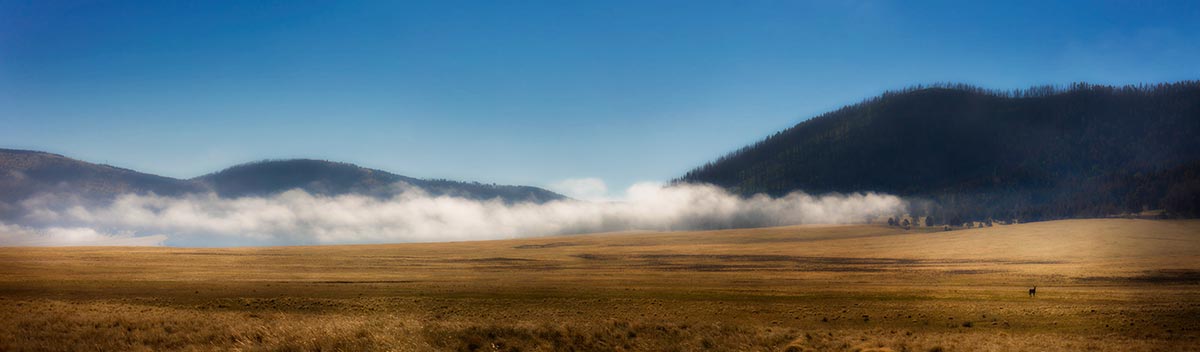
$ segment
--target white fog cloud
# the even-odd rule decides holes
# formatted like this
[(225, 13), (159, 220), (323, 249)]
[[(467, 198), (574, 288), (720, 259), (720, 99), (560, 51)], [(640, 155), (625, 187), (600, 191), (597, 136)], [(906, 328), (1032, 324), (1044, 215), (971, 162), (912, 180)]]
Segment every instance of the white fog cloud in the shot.
[(109, 234), (101, 233), (91, 228), (81, 227), (52, 227), (37, 229), (16, 225), (0, 223), (0, 246), (161, 246), (168, 237), (164, 235), (135, 236), (131, 233)]
[[(32, 238), (52, 238), (58, 243), (78, 238), (80, 242), (110, 240), (162, 242), (162, 238), (146, 234), (168, 234), (167, 244), (210, 246), (360, 243), (453, 241), (493, 239), (626, 230), (688, 230), (824, 223), (828, 224), (861, 223), (872, 217), (902, 212), (907, 204), (897, 196), (869, 193), (818, 196), (796, 193), (777, 198), (762, 196), (743, 198), (711, 185), (685, 185), (667, 186), (645, 183), (629, 187), (622, 202), (555, 201), (542, 204), (529, 203), (507, 204), (499, 200), (483, 201), (445, 196), (432, 196), (412, 188), (386, 200), (357, 195), (319, 196), (296, 190), (273, 196), (224, 199), (211, 194), (176, 197), (125, 195), (104, 206), (65, 205), (63, 200), (50, 197), (33, 198), (22, 205), (28, 209), (24, 224), (49, 229), (36, 233), (28, 228), (0, 228), (8, 242), (28, 241)], [(119, 236), (105, 235), (95, 229), (119, 229)]]

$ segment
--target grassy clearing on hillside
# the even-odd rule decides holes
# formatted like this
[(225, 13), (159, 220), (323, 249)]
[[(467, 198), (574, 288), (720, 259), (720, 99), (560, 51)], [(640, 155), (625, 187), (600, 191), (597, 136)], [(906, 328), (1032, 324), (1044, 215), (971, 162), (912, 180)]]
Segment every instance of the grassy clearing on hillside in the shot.
[[(0, 350), (403, 350), (535, 351), (540, 350), (916, 351), (947, 350), (1195, 350), (1200, 337), (1200, 221), (1073, 220), (947, 232), (918, 233), (876, 226), (813, 226), (701, 232), (604, 234), (501, 241), (389, 245), (205, 249), (185, 248), (6, 248), (0, 250)], [(1038, 284), (1038, 297), (1029, 298), (1025, 289)]]

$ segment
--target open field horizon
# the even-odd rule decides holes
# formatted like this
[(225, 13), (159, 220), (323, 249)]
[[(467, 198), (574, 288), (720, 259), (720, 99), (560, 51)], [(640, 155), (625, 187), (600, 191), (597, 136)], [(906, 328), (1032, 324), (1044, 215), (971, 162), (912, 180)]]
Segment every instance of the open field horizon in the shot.
[(1016, 351), (1200, 351), (1200, 69), (1200, 1), (1109, 2), (706, 1), (125, 1), (0, 1), (0, 269), (0, 351), (834, 351), (879, 352)]
[[(1192, 350), (1200, 335), (1200, 221), (1097, 219), (1043, 222), (944, 232), (869, 225), (804, 226), (689, 232), (632, 232), (468, 242), (290, 247), (197, 248), (135, 247), (0, 248), (0, 349), (7, 350), (647, 350), (1079, 350)], [(1036, 298), (1025, 291), (1036, 284)]]

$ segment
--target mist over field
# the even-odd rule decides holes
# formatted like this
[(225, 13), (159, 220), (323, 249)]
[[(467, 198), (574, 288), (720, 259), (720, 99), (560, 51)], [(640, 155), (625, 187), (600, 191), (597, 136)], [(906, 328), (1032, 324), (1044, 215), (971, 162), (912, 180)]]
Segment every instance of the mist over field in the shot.
[(20, 203), (27, 213), (20, 225), (0, 224), (0, 245), (154, 245), (209, 246), (421, 242), (481, 240), (629, 230), (696, 230), (808, 224), (862, 223), (874, 217), (904, 212), (907, 202), (896, 196), (873, 193), (835, 194), (816, 196), (798, 192), (775, 198), (765, 196), (739, 197), (712, 185), (684, 184), (666, 186), (642, 182), (629, 188), (623, 201), (560, 200), (543, 203), (506, 203), (500, 200), (476, 200), (443, 195), (432, 196), (417, 188), (405, 188), (389, 199), (357, 195), (322, 196), (296, 190), (265, 197), (222, 198), (210, 193), (173, 197), (125, 194), (106, 204), (90, 205), (67, 196), (45, 194)]

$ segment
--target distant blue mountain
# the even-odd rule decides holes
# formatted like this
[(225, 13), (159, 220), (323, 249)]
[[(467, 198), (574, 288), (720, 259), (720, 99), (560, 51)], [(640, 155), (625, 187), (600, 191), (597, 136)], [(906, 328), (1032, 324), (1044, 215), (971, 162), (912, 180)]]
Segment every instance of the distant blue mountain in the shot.
[(121, 194), (131, 193), (176, 196), (188, 194), (213, 192), (224, 198), (271, 195), (294, 189), (300, 189), (313, 194), (332, 196), (350, 194), (358, 194), (376, 197), (390, 197), (406, 187), (415, 187), (435, 196), (446, 195), (479, 200), (498, 199), (508, 203), (527, 202), (541, 203), (566, 198), (559, 194), (538, 187), (501, 185), (443, 180), (418, 179), (346, 163), (306, 159), (260, 161), (239, 165), (217, 172), (191, 179), (175, 179), (107, 165), (90, 163), (55, 154), (36, 151), (0, 149), (0, 219), (16, 217), (20, 211), (19, 203), (30, 197), (47, 193), (74, 197), (86, 202), (105, 202)]

